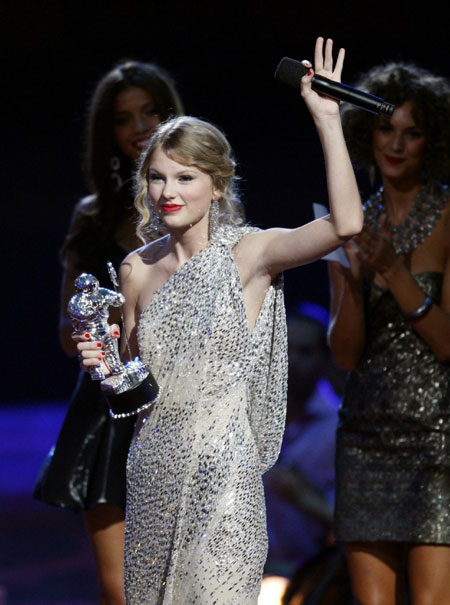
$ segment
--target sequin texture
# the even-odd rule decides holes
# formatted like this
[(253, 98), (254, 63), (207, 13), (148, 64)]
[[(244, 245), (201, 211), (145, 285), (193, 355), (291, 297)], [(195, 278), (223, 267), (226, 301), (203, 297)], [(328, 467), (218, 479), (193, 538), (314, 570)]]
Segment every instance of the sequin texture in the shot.
[(250, 332), (246, 317), (239, 274), (231, 249), (250, 228), (220, 227), (210, 244), (178, 269), (155, 295), (141, 315), (138, 328), (139, 356), (151, 368), (162, 393), (152, 411), (139, 417), (129, 456), (125, 559), (126, 594), (128, 603), (230, 605), (256, 604), (267, 550), (265, 510), (261, 473), (274, 463), (278, 455), (284, 426), (287, 354), (285, 316), (281, 280), (275, 280), (267, 292), (255, 328)]
[[(350, 376), (340, 416), (337, 447), (337, 469), (336, 536), (342, 541), (387, 540), (417, 543), (450, 544), (450, 365), (439, 362), (431, 349), (405, 319), (390, 292), (366, 280), (366, 348), (358, 367)], [(414, 277), (425, 293), (436, 303), (440, 300), (443, 274), (425, 271)]]

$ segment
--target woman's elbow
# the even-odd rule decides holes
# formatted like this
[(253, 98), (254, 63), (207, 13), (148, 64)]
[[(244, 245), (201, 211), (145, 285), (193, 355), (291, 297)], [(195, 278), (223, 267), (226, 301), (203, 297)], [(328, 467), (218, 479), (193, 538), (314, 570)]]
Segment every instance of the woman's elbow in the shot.
[(339, 238), (340, 239), (345, 241), (361, 233), (364, 223), (362, 214), (361, 217), (357, 217), (351, 218), (340, 224), (336, 226), (336, 232)]

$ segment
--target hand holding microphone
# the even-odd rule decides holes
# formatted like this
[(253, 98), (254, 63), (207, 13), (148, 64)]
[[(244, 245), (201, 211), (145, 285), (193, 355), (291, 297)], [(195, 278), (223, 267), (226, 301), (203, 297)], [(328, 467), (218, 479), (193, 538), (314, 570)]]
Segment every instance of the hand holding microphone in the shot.
[[(376, 114), (383, 113), (388, 115), (392, 115), (395, 109), (394, 105), (380, 98), (342, 83), (338, 82), (317, 74), (312, 77), (311, 85), (312, 89), (329, 97), (352, 104), (362, 109)], [(298, 88), (300, 79), (308, 73), (309, 69), (303, 63), (287, 57), (284, 57), (280, 62), (274, 74), (275, 79), (280, 82), (293, 87)]]

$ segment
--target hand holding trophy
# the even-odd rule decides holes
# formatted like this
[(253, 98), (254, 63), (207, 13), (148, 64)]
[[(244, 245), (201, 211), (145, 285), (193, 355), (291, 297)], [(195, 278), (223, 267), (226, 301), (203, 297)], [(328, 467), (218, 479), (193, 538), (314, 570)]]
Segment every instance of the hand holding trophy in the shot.
[[(107, 377), (101, 364), (87, 368), (93, 380), (101, 380), (101, 388), (110, 407), (110, 412), (113, 418), (124, 418), (138, 413), (154, 403), (158, 393), (158, 385), (147, 367), (138, 357), (129, 361), (125, 364), (121, 362), (118, 346), (118, 340), (110, 336), (110, 326), (108, 322), (110, 306), (120, 307), (122, 315), (121, 307), (126, 300), (118, 290), (119, 285), (116, 273), (112, 264), (108, 262), (108, 270), (115, 289), (111, 290), (101, 287), (96, 277), (91, 274), (83, 273), (75, 281), (76, 294), (70, 299), (68, 306), (68, 313), (72, 320), (75, 336), (89, 333), (89, 340), (95, 340), (102, 344), (105, 355), (103, 360), (111, 372)], [(130, 349), (126, 332), (125, 334), (129, 354)]]

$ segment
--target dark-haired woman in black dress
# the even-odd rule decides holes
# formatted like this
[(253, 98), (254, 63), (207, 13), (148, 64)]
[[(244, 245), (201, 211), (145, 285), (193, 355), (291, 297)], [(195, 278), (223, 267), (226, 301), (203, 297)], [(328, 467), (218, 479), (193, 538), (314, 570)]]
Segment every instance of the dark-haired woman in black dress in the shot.
[[(86, 180), (91, 193), (76, 205), (70, 227), (61, 252), (63, 267), (60, 325), (60, 340), (65, 354), (76, 356), (76, 345), (71, 338), (72, 326), (66, 311), (68, 301), (74, 293), (73, 280), (82, 272), (94, 273), (105, 287), (112, 287), (106, 269), (106, 261), (112, 261), (117, 270), (125, 255), (143, 243), (136, 235), (134, 202), (131, 181), (132, 171), (143, 147), (159, 124), (170, 116), (183, 113), (182, 104), (171, 78), (164, 70), (153, 64), (129, 61), (117, 65), (100, 80), (93, 94), (88, 115), (85, 161)], [(34, 493), (35, 497), (50, 504), (82, 511), (93, 547), (99, 581), (101, 605), (124, 604), (123, 573), (123, 556), (125, 501), (125, 467), (130, 442), (134, 429), (135, 418), (112, 421), (99, 387), (85, 372), (81, 372), (66, 418), (56, 444), (43, 465)], [(115, 322), (121, 320), (116, 309)]]

